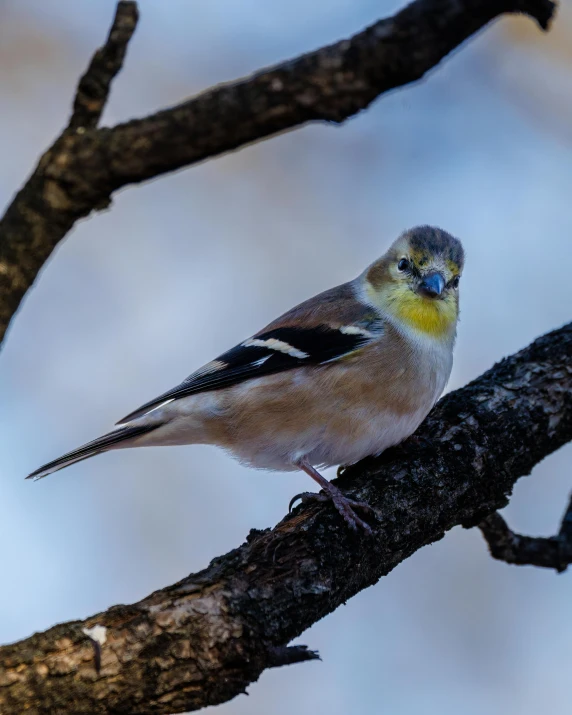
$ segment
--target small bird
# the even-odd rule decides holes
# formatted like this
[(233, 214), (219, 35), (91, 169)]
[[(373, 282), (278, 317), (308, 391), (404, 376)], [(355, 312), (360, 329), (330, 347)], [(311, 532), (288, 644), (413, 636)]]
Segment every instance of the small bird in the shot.
[(369, 455), (377, 455), (413, 434), (444, 390), (451, 371), (458, 316), (458, 288), (465, 256), (460, 241), (441, 229), (422, 225), (403, 233), (383, 255), (354, 280), (321, 293), (290, 310), (251, 337), (194, 372), (180, 384), (127, 415), (109, 433), (37, 469), (27, 477), (37, 479), (105, 451), (122, 448), (165, 445), (210, 444), (224, 448), (245, 465), (268, 470), (303, 470), (319, 484), (323, 492), (298, 495), (302, 502), (331, 500), (351, 529), (372, 530), (357, 512), (372, 512), (367, 504), (350, 500), (317, 471), (333, 465), (349, 465)]

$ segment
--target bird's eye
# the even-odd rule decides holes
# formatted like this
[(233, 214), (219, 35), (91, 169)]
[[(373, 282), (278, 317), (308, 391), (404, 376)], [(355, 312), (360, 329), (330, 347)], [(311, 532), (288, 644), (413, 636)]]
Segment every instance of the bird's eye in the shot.
[(408, 269), (409, 267), (409, 261), (405, 258), (401, 258), (403, 259), (400, 259), (397, 265), (398, 270), (402, 272)]
[(459, 284), (459, 276), (455, 276), (451, 281), (451, 285), (453, 288), (457, 288)]

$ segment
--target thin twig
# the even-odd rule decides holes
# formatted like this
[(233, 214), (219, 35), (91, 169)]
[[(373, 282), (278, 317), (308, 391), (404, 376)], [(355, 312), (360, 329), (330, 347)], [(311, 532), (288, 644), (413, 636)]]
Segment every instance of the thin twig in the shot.
[(138, 17), (137, 3), (132, 0), (119, 0), (116, 13), (105, 44), (96, 51), (87, 70), (79, 81), (74, 101), (73, 111), (68, 124), (68, 129), (77, 131), (78, 128), (96, 128), (108, 98), (111, 84), (114, 78), (122, 68), (128, 44), (136, 28)]
[(559, 534), (552, 537), (531, 537), (518, 534), (511, 530), (502, 516), (496, 512), (488, 516), (478, 525), (487, 541), (491, 555), (496, 559), (515, 565), (529, 565), (546, 568), (551, 568), (560, 573), (564, 572), (572, 562), (572, 496), (563, 517)]
[(278, 667), (305, 662), (312, 660), (321, 660), (318, 652), (309, 649), (304, 645), (299, 645), (295, 646), (274, 646), (269, 649), (267, 668)]

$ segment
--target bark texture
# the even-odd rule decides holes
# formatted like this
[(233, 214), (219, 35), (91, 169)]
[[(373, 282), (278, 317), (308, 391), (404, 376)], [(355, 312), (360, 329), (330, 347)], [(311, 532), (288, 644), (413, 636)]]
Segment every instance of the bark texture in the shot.
[[(346, 494), (369, 503), (378, 515), (372, 538), (349, 531), (331, 505), (298, 508), (272, 530), (252, 531), (243, 546), (215, 560), (205, 569), (130, 606), (117, 606), (86, 620), (61, 624), (19, 643), (0, 648), (0, 711), (4, 715), (26, 713), (58, 715), (65, 713), (177, 713), (223, 702), (242, 692), (266, 668), (316, 657), (304, 648), (287, 649), (287, 644), (312, 624), (379, 579), (421, 547), (439, 539), (456, 524), (472, 528), (505, 504), (517, 478), (529, 474), (534, 465), (572, 438), (572, 323), (534, 341), (528, 348), (502, 362), (465, 387), (443, 398), (413, 439), (375, 459), (369, 459), (344, 471), (337, 484)], [(98, 624), (107, 628), (105, 643), (101, 646), (101, 671), (95, 671), (93, 645), (83, 631)]]
[(96, 55), (78, 87), (73, 114), (65, 131), (41, 158), (37, 168), (10, 205), (0, 223), (0, 341), (24, 295), (57, 243), (68, 233), (78, 219), (109, 205), (112, 193), (120, 188), (187, 166), (310, 121), (320, 120), (338, 123), (366, 108), (377, 96), (393, 88), (418, 80), (472, 34), (503, 13), (523, 13), (533, 17), (546, 30), (556, 5), (550, 0), (417, 0), (394, 16), (380, 21), (352, 37), (259, 72), (250, 77), (209, 89), (191, 100), (152, 115), (109, 128), (96, 128), (112, 79), (121, 66), (126, 47), (137, 19), (135, 2), (119, 2), (117, 15), (105, 46)]
[(80, 80), (77, 88), (73, 107), (73, 111), (68, 124), (68, 129), (75, 130), (79, 128), (91, 128), (97, 126), (104, 108), (107, 101), (112, 81), (122, 67), (128, 44), (135, 30), (138, 19), (137, 3), (132, 0), (120, 0), (106, 43), (95, 53), (88, 68)]
[(572, 562), (572, 497), (563, 518), (559, 532), (555, 537), (533, 537), (520, 535), (510, 529), (501, 515), (497, 513), (491, 514), (482, 521), (479, 526), (488, 544), (491, 555), (496, 559), (515, 565), (530, 565), (546, 568), (552, 568), (560, 573), (564, 572)]

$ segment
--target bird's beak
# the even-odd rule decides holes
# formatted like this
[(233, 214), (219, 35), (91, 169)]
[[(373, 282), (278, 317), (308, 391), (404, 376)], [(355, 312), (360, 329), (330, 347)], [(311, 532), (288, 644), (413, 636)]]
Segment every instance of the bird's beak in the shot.
[(433, 272), (426, 275), (419, 284), (419, 292), (423, 295), (430, 298), (437, 298), (442, 295), (445, 285), (445, 280), (442, 274), (438, 272)]

